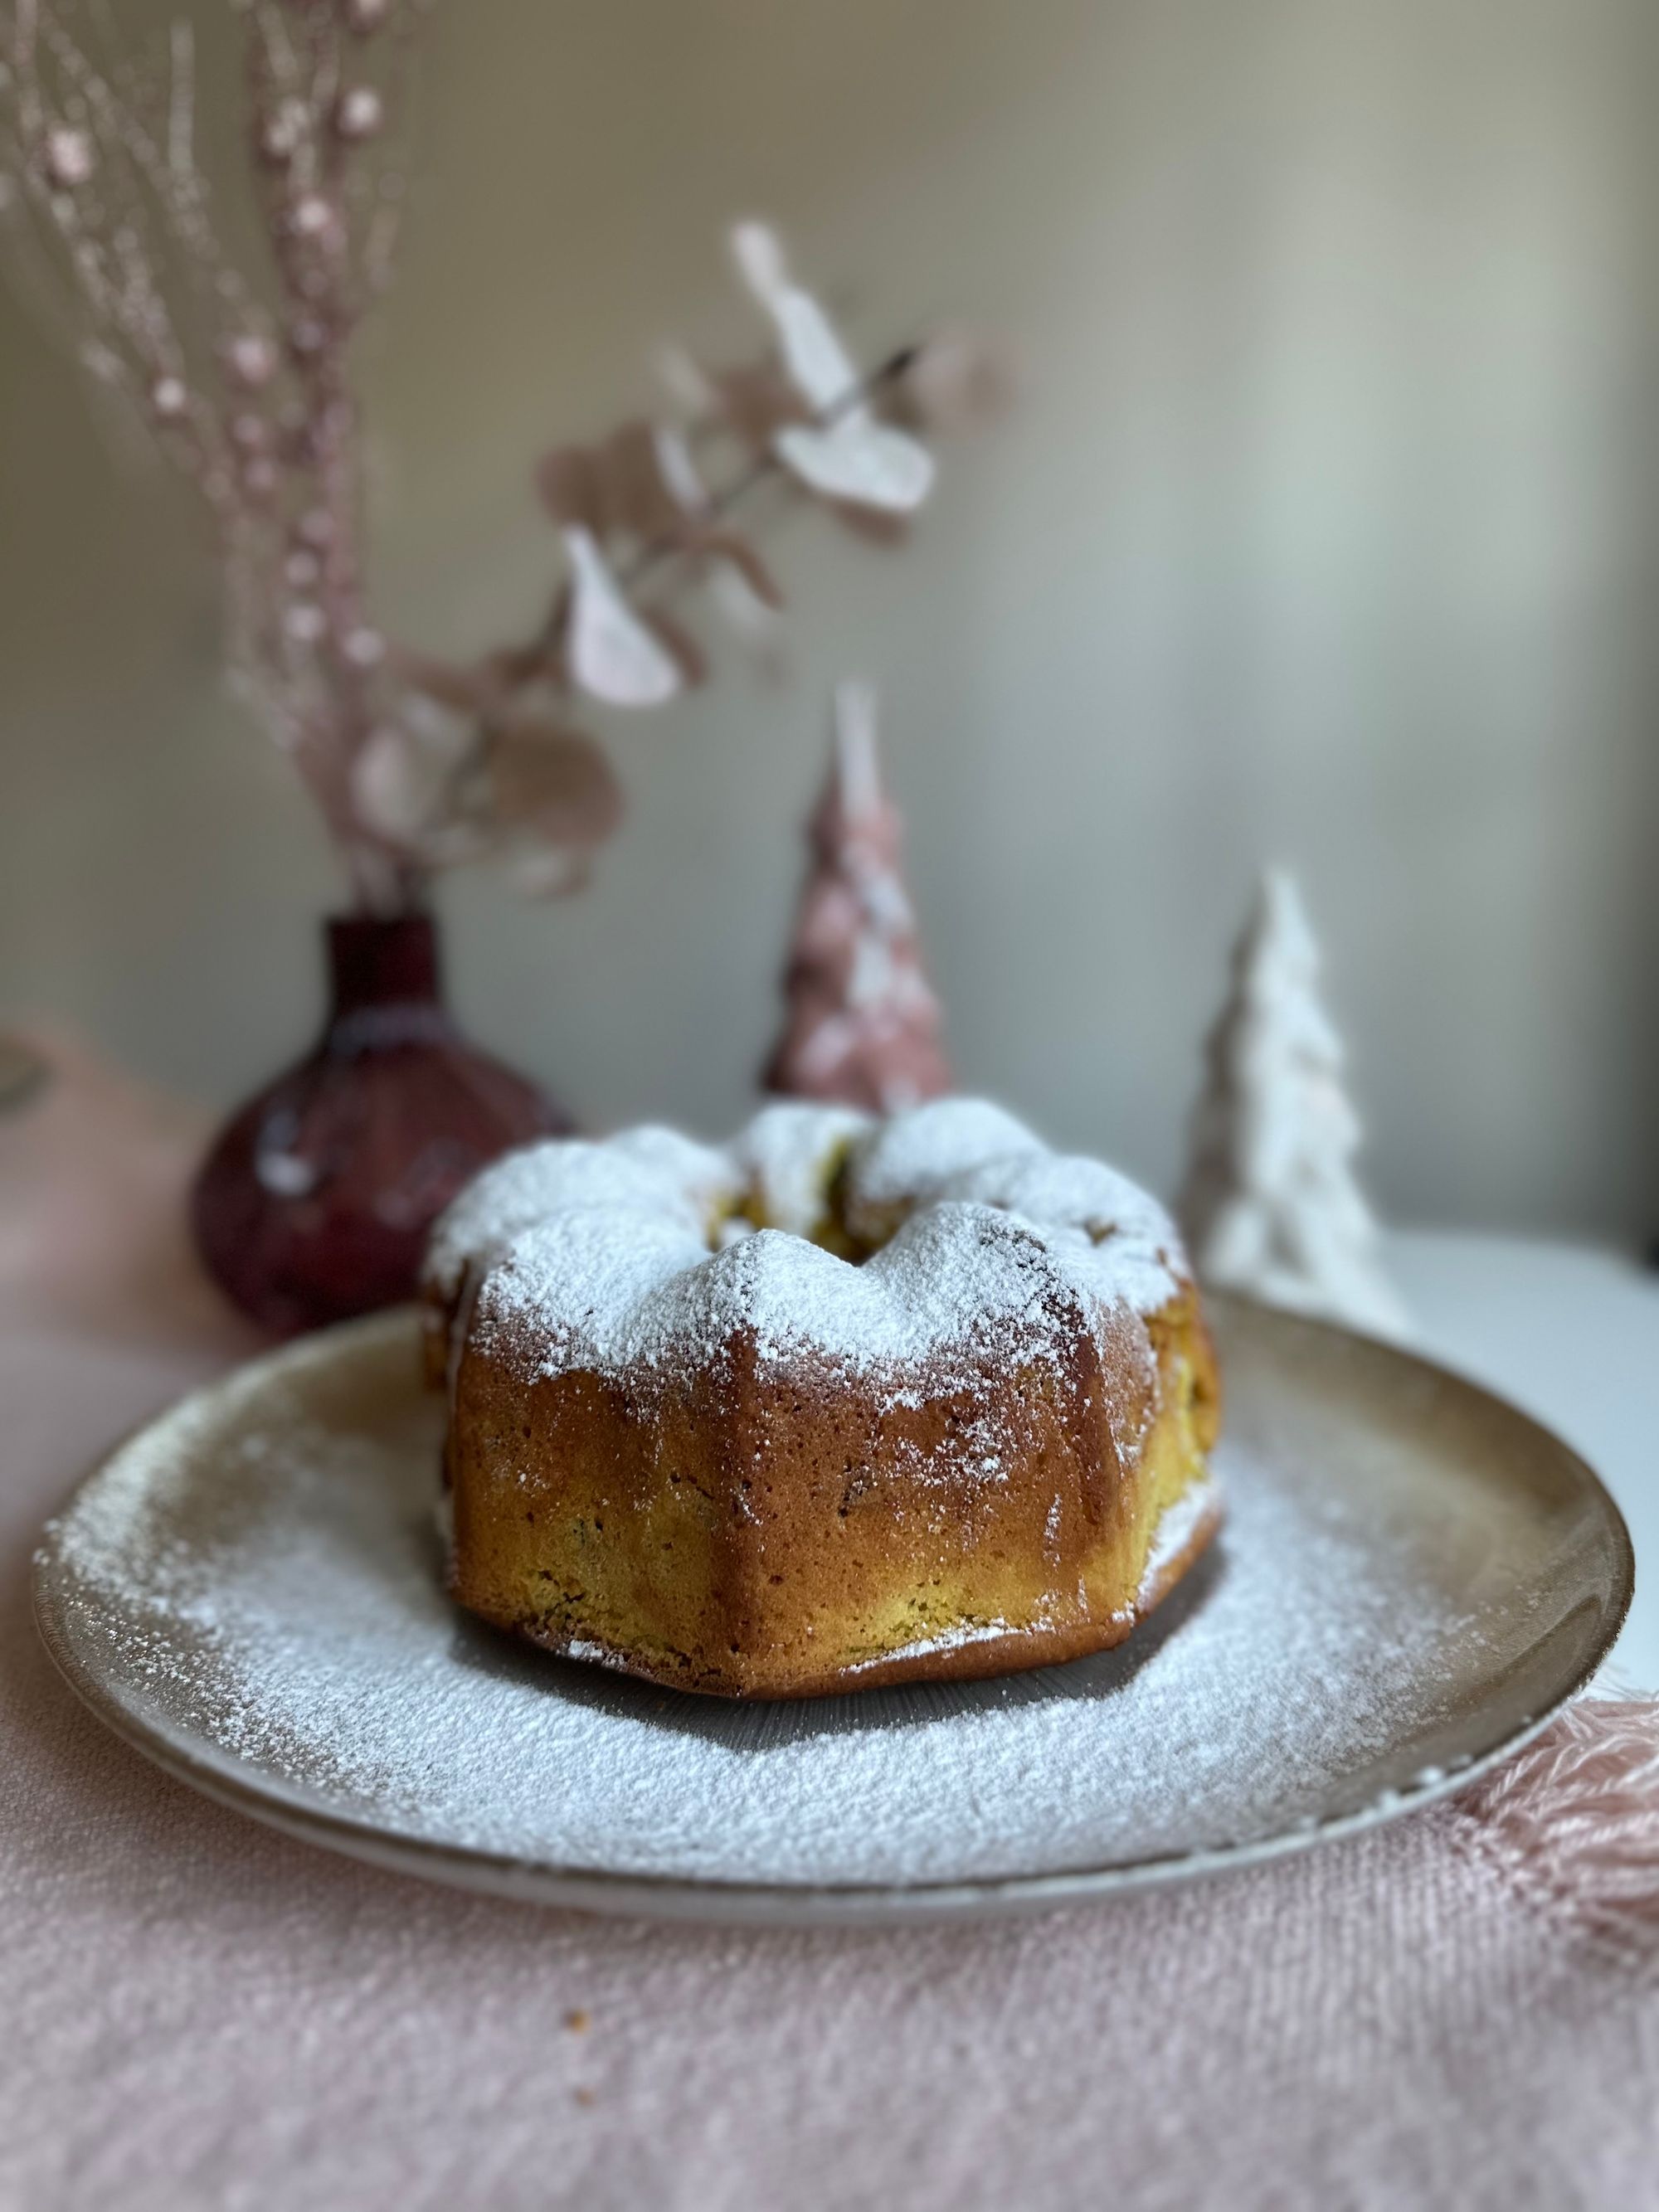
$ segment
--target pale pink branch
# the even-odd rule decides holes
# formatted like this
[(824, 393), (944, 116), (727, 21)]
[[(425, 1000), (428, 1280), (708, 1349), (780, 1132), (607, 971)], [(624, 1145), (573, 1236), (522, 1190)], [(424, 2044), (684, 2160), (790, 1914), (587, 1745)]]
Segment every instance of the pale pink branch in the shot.
[[(131, 70), (100, 70), (67, 27), (74, 0), (0, 0), (9, 75), (0, 85), (0, 215), (27, 213), (77, 305), (79, 351), (97, 375), (124, 392), (204, 497), (220, 552), (230, 679), (307, 783), (367, 908), (404, 903), (432, 870), (496, 855), (542, 891), (571, 888), (617, 819), (621, 797), (602, 755), (563, 719), (573, 687), (620, 705), (655, 706), (708, 673), (702, 646), (666, 601), (678, 585), (708, 579), (739, 628), (763, 626), (782, 594), (733, 509), (787, 471), (863, 530), (894, 532), (923, 492), (933, 464), (914, 440), (877, 420), (873, 404), (915, 351), (860, 380), (818, 305), (791, 282), (769, 233), (751, 240), (750, 276), (776, 323), (785, 361), (710, 373), (680, 361), (681, 422), (627, 422), (594, 445), (562, 448), (542, 464), (541, 489), (566, 544), (569, 568), (536, 636), (456, 667), (390, 644), (368, 611), (362, 438), (351, 359), (362, 315), (386, 280), (407, 183), (398, 155), (419, 0), (242, 0), (249, 162), (274, 284), (252, 283), (221, 246), (195, 139), (195, 52), (187, 26), (175, 27), (159, 93)], [(741, 473), (707, 489), (703, 449), (737, 447)]]

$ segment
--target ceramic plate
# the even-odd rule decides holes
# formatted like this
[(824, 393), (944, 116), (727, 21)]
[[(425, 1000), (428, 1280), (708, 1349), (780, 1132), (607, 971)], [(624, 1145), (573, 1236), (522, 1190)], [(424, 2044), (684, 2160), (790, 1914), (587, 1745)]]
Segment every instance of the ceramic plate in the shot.
[(456, 1613), (442, 1595), (431, 1511), (441, 1410), (418, 1386), (414, 1320), (398, 1312), (303, 1340), (194, 1395), (114, 1452), (49, 1528), (36, 1567), (37, 1613), (50, 1650), (75, 1689), (117, 1733), (204, 1792), (289, 1832), (379, 1863), (488, 1891), (630, 1913), (806, 1923), (978, 1913), (1108, 1894), (1257, 1861), (1390, 1818), (1458, 1786), (1522, 1742), (1588, 1679), (1615, 1636), (1632, 1589), (1632, 1550), (1620, 1515), (1595, 1475), (1563, 1444), (1510, 1407), (1422, 1360), (1321, 1325), (1216, 1300), (1228, 1395), (1224, 1536), (1158, 1615), (1115, 1653), (979, 1685), (912, 1685), (792, 1705), (744, 1705), (672, 1693), (516, 1645)]

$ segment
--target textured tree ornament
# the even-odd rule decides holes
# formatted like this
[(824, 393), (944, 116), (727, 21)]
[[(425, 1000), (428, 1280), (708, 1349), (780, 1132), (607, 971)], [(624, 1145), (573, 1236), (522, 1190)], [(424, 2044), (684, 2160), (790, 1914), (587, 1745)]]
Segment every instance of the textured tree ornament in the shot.
[(784, 984), (787, 1008), (785, 1030), (763, 1076), (765, 1088), (777, 1093), (893, 1112), (950, 1091), (952, 1079), (941, 1047), (941, 1010), (923, 972), (912, 908), (901, 875), (902, 820), (882, 789), (878, 757), (875, 697), (869, 687), (848, 682), (836, 689), (830, 775), (809, 825), (810, 870), (799, 903)]
[(909, 434), (878, 422), (864, 398), (860, 375), (818, 301), (793, 280), (780, 240), (767, 225), (752, 222), (738, 225), (732, 234), (734, 258), (750, 290), (775, 323), (786, 374), (815, 420), (804, 424), (787, 423), (773, 433), (773, 447), (780, 459), (811, 489), (823, 495), (893, 514), (908, 514), (921, 505), (933, 486), (936, 468), (928, 450)]
[(1399, 1339), (1411, 1334), (1408, 1316), (1380, 1261), (1376, 1225), (1352, 1169), (1362, 1130), (1342, 1086), (1343, 1048), (1318, 997), (1319, 956), (1297, 888), (1288, 874), (1268, 871), (1233, 953), (1231, 991), (1206, 1042), (1206, 1081), (1194, 1115), (1190, 1164), (1179, 1211), (1200, 1279), (1289, 1310), (1340, 1322), (1373, 1334)]

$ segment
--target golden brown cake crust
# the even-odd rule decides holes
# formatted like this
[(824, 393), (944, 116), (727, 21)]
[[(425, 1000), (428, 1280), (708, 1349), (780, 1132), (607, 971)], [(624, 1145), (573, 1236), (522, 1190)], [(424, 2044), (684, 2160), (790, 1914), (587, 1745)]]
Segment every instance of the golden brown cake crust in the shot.
[[(687, 1690), (752, 1698), (799, 1697), (918, 1678), (963, 1678), (1054, 1662), (1121, 1642), (1202, 1552), (1219, 1519), (1204, 1458), (1215, 1436), (1218, 1391), (1210, 1340), (1172, 1232), (1148, 1200), (1095, 1164), (1058, 1162), (1006, 1116), (972, 1127), (911, 1127), (936, 1108), (823, 1147), (819, 1231), (878, 1246), (862, 1267), (775, 1229), (720, 1243), (720, 1222), (663, 1228), (671, 1203), (568, 1205), (466, 1277), (466, 1303), (451, 1317), (455, 1284), (434, 1285), (434, 1330), (452, 1335), (453, 1589), (474, 1613), (550, 1648)], [(1054, 1223), (1021, 1212), (1046, 1194)]]

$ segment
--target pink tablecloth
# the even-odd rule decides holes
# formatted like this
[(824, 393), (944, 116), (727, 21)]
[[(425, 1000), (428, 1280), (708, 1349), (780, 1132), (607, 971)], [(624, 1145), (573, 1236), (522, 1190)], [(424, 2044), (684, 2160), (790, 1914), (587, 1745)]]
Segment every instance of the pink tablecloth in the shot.
[[(237, 1342), (179, 1260), (170, 1207), (190, 1126), (117, 1091), (75, 1107), (66, 1083), (57, 1103), (0, 1121), (0, 1532), (4, 1563), (0, 1723), (1, 2207), (194, 2212), (194, 2208), (590, 2208), (962, 2207), (1493, 2208), (1659, 2205), (1659, 1721), (1647, 1705), (1582, 1707), (1494, 1784), (1376, 1835), (1255, 1873), (1115, 1905), (988, 1925), (812, 1937), (655, 1928), (497, 1904), (378, 1874), (278, 1838), (194, 1797), (103, 1734), (52, 1675), (28, 1620), (26, 1572), (34, 1530), (84, 1463), (117, 1433), (224, 1359)], [(169, 1297), (108, 1295), (121, 1276), (172, 1284)], [(58, 1207), (80, 1208), (81, 1244), (47, 1235)]]

